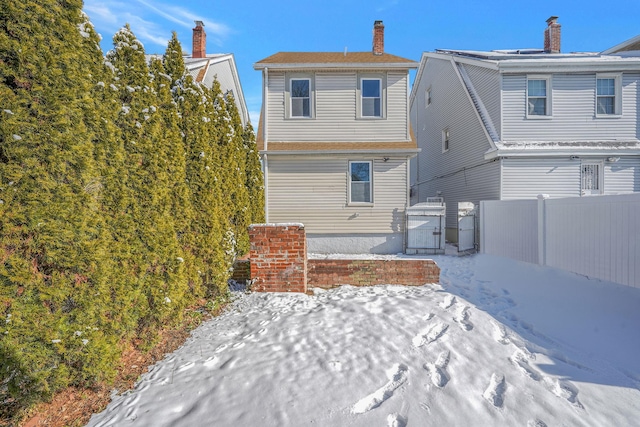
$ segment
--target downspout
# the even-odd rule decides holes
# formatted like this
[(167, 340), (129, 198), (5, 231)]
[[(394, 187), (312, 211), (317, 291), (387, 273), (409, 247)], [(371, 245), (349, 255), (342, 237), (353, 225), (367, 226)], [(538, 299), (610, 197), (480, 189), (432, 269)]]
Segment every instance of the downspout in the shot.
[(269, 82), (268, 77), (268, 68), (265, 66), (263, 77), (264, 77), (263, 100), (264, 121), (263, 124), (263, 134), (264, 148), (263, 163), (264, 191), (265, 213), (265, 223), (269, 223), (269, 207), (268, 166), (268, 157), (267, 153), (268, 147), (268, 134), (267, 130), (268, 124), (268, 86)]

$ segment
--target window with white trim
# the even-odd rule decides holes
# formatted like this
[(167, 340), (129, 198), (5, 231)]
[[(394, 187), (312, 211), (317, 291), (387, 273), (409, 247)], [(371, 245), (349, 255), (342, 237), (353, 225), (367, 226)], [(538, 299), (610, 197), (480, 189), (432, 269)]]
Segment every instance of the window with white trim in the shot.
[(450, 146), (450, 133), (449, 128), (445, 128), (442, 132), (442, 151), (443, 153), (448, 151)]
[(290, 117), (311, 117), (311, 80), (307, 78), (290, 78)]
[(375, 78), (376, 79), (368, 78), (361, 78), (361, 113), (363, 117), (382, 117), (382, 88), (381, 79)]
[(365, 203), (369, 204), (373, 202), (372, 197), (372, 161), (349, 161), (349, 203), (354, 204)]
[(425, 108), (429, 106), (430, 105), (432, 101), (431, 94), (431, 87), (429, 87), (425, 92)]
[(619, 74), (598, 74), (596, 77), (596, 116), (605, 116), (621, 115), (621, 79)]
[(602, 172), (603, 168), (602, 163), (596, 162), (585, 162), (581, 164), (581, 195), (594, 195), (603, 194), (603, 179)]
[(527, 76), (527, 117), (545, 117), (551, 115), (551, 103), (550, 82), (550, 78), (546, 76), (539, 76), (531, 77)]

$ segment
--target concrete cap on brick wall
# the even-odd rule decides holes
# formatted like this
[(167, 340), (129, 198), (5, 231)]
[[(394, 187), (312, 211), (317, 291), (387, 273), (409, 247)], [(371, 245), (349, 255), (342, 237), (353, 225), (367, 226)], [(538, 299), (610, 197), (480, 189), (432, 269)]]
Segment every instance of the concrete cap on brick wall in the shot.
[(300, 223), (266, 223), (262, 224), (251, 224), (248, 229), (252, 229), (258, 227), (290, 227), (288, 226), (304, 228), (304, 224)]

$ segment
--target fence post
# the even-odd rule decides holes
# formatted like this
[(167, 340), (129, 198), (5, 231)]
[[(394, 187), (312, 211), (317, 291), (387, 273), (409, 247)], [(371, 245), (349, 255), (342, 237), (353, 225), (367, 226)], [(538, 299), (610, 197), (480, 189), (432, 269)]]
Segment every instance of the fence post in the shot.
[(479, 205), (479, 253), (486, 253), (485, 248), (484, 250), (485, 244), (485, 224), (484, 220), (485, 216), (485, 202), (480, 200)]
[(538, 228), (538, 265), (546, 265), (546, 219), (545, 200), (549, 198), (549, 195), (545, 194), (540, 194), (537, 196), (538, 202), (537, 206), (538, 210), (537, 220)]

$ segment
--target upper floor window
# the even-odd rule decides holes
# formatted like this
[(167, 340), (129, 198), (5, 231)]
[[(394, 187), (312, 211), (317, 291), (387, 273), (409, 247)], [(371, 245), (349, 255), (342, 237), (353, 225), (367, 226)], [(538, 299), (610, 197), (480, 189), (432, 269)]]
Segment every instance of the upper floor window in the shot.
[(311, 117), (311, 83), (310, 79), (302, 79), (292, 78), (290, 81), (290, 98), (291, 106), (290, 111), (291, 117)]
[(448, 151), (450, 146), (450, 132), (448, 128), (447, 128), (442, 131), (442, 151), (443, 153)]
[(363, 78), (361, 81), (361, 101), (362, 103), (361, 108), (362, 116), (367, 117), (382, 117), (381, 81), (380, 79), (373, 79)]
[(349, 203), (372, 203), (372, 161), (349, 161)]
[(527, 117), (546, 116), (551, 116), (550, 99), (550, 81), (549, 77), (536, 76), (536, 77), (527, 77)]
[(604, 116), (619, 115), (621, 110), (620, 93), (620, 75), (613, 75), (599, 74), (596, 78), (596, 116)]
[(431, 87), (429, 87), (425, 92), (425, 108), (429, 106), (430, 105), (432, 101), (431, 94)]

